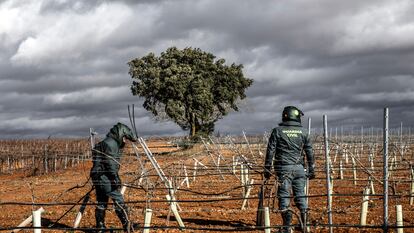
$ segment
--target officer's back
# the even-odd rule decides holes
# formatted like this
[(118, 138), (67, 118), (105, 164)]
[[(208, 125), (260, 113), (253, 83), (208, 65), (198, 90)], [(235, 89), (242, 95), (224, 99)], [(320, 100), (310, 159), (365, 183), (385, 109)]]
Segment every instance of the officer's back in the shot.
[(301, 124), (299, 122), (291, 121), (287, 121), (279, 124), (279, 126), (274, 129), (275, 133), (273, 135), (276, 141), (276, 148), (274, 162), (275, 165), (292, 165), (303, 164), (303, 158), (302, 154), (304, 146), (308, 141), (307, 134), (308, 136), (307, 130), (302, 128)]

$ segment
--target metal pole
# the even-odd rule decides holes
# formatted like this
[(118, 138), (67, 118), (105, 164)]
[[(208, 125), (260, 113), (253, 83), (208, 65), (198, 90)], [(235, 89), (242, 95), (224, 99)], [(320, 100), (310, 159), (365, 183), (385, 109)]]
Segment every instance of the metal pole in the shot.
[(360, 152), (362, 157), (363, 149), (364, 135), (364, 129), (362, 125), (361, 128), (361, 146), (360, 144), (361, 151)]
[(311, 119), (309, 116), (308, 121), (308, 136), (310, 136), (311, 132)]
[(384, 232), (388, 232), (388, 138), (389, 116), (389, 112), (388, 108), (384, 108), (384, 118), (383, 139), (383, 165), (384, 163), (383, 171), (383, 180), (384, 178), (383, 187), (383, 191), (384, 195), (383, 202), (383, 228)]
[(96, 133), (93, 128), (90, 128), (90, 139), (91, 149), (93, 149), (95, 144), (95, 137)]
[(336, 126), (335, 129), (335, 141), (338, 142), (338, 131)]
[(401, 122), (400, 125), (400, 150), (402, 157), (403, 155), (403, 122)]
[[(309, 179), (307, 176), (306, 180), (305, 189), (306, 200), (305, 198), (306, 203), (307, 207), (309, 203), (308, 195), (309, 197)], [(308, 118), (308, 136), (310, 139), (311, 125), (311, 118)], [(308, 164), (307, 162), (309, 161), (306, 161), (305, 166), (307, 172), (309, 172), (308, 170), (309, 168), (308, 169)]]
[(332, 222), (332, 213), (331, 209), (332, 207), (330, 190), (331, 190), (330, 184), (331, 185), (330, 177), (329, 150), (328, 140), (327, 123), (327, 115), (323, 115), (324, 130), (324, 134), (325, 154), (325, 158), (326, 174), (326, 178), (327, 198), (328, 217), (329, 227), (329, 233), (333, 233)]

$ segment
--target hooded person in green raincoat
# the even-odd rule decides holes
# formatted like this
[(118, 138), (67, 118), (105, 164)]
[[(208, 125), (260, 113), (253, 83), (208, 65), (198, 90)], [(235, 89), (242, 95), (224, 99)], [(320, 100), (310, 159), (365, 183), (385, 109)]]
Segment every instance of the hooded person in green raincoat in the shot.
[(104, 232), (106, 228), (105, 225), (105, 214), (108, 204), (109, 198), (113, 199), (114, 209), (125, 231), (131, 231), (131, 224), (128, 217), (128, 209), (124, 202), (120, 189), (122, 185), (118, 172), (120, 167), (121, 150), (125, 145), (126, 140), (134, 141), (138, 140), (129, 127), (122, 123), (118, 123), (112, 127), (104, 140), (96, 144), (92, 152), (93, 164), (90, 173), (96, 193), (97, 205), (95, 210), (96, 226), (99, 230), (96, 232)]

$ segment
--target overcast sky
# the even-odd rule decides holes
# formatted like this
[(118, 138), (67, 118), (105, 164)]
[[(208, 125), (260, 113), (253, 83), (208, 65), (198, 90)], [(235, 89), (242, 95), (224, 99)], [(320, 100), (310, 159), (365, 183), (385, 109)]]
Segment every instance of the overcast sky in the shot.
[(126, 1), (72, 0), (2, 0), (0, 7), (0, 138), (88, 136), (89, 127), (96, 128), (102, 135), (117, 121), (128, 123), (127, 104), (136, 104), (137, 129), (144, 135), (187, 135), (171, 122), (157, 123), (142, 107), (142, 101), (130, 93), (131, 79), (129, 75), (127, 62), (134, 58), (144, 56), (151, 52), (157, 54), (174, 45), (179, 48), (197, 47), (223, 58), (229, 63), (242, 63), (246, 77), (254, 79), (254, 83), (247, 91), (247, 100), (243, 105), (240, 112), (232, 113), (217, 123), (216, 129), (222, 133), (240, 134), (244, 130), (249, 133), (260, 133), (271, 130), (280, 120), (281, 111), (285, 105), (296, 105), (305, 112), (305, 119), (311, 116), (314, 127), (321, 127), (322, 114), (327, 114), (330, 126), (382, 127), (383, 107), (389, 107), (391, 124), (396, 127), (401, 121), (405, 127), (414, 126), (414, 0), (389, 1), (373, 0), (320, 0), (316, 1), (302, 0), (277, 1), (271, 0), (169, 0)]

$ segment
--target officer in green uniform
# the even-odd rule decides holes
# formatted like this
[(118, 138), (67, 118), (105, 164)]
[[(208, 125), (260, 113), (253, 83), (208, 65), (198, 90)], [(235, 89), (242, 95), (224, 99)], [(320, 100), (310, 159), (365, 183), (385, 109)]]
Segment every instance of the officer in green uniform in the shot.
[(114, 208), (116, 213), (122, 224), (125, 231), (129, 231), (131, 229), (130, 222), (128, 218), (128, 209), (124, 202), (123, 196), (120, 192), (121, 182), (118, 172), (120, 167), (121, 149), (124, 147), (126, 140), (135, 141), (137, 140), (129, 127), (121, 123), (118, 123), (112, 127), (104, 140), (96, 144), (92, 152), (93, 162), (93, 166), (91, 169), (90, 173), (96, 193), (97, 205), (95, 210), (96, 228), (99, 228), (98, 232), (105, 232), (105, 213), (108, 203), (109, 198), (113, 199)]
[[(281, 228), (281, 232), (290, 232), (292, 214), (289, 209), (290, 199), (290, 191), (293, 191), (294, 200), (296, 205), (300, 211), (302, 223), (306, 223), (307, 204), (304, 189), (307, 177), (311, 179), (315, 178), (314, 169), (314, 160), (312, 146), (307, 130), (302, 128), (301, 121), (301, 117), (304, 113), (296, 107), (292, 106), (286, 106), (283, 111), (282, 116), (282, 123), (279, 124), (279, 127), (274, 128), (269, 139), (265, 161), (264, 178), (269, 179), (272, 174), (272, 167), (274, 168), (278, 181), (278, 190), (277, 194), (279, 205), (279, 210), (281, 213), (284, 227)], [(306, 155), (306, 159), (308, 166), (306, 175), (303, 151)]]

